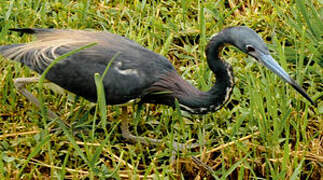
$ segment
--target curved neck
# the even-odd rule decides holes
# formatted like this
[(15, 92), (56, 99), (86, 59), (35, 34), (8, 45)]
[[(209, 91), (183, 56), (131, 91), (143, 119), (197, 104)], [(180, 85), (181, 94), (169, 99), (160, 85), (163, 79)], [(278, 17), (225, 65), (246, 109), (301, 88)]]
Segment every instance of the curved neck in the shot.
[[(191, 94), (187, 97), (177, 97), (180, 103), (182, 109), (188, 111), (192, 113), (201, 114), (209, 112), (213, 112), (218, 110), (224, 106), (230, 98), (234, 84), (234, 79), (232, 67), (229, 63), (226, 62), (221, 59), (220, 54), (225, 44), (233, 44), (225, 37), (223, 32), (221, 32), (212, 38), (206, 48), (206, 53), (208, 65), (211, 70), (216, 76), (216, 82), (210, 90), (206, 92), (199, 91), (199, 93)], [(185, 91), (189, 91), (187, 87)], [(194, 88), (193, 86), (189, 88)]]
[(212, 88), (207, 92), (208, 96), (212, 99), (215, 104), (214, 108), (210, 108), (209, 111), (215, 111), (223, 107), (228, 101), (231, 95), (234, 84), (234, 78), (232, 66), (221, 58), (221, 54), (222, 50), (226, 44), (232, 44), (228, 38), (228, 37), (224, 35), (224, 30), (211, 39), (207, 46), (206, 51), (207, 60), (209, 67), (216, 77), (216, 82)]
[(186, 81), (181, 78), (175, 71), (170, 72), (161, 77), (160, 80), (153, 84), (153, 86), (148, 89), (148, 91), (143, 100), (145, 102), (164, 104), (174, 106), (174, 99), (177, 99), (180, 105), (181, 109), (189, 112), (195, 114), (204, 114), (208, 112), (213, 112), (223, 107), (224, 104), (229, 100), (234, 84), (233, 73), (231, 65), (223, 61), (220, 57), (220, 53), (224, 45), (227, 41), (223, 37), (222, 32), (216, 36), (212, 38), (208, 45), (206, 50), (207, 60), (208, 64), (210, 68), (214, 73), (216, 77), (216, 82), (212, 88), (209, 91), (205, 92), (200, 91)]

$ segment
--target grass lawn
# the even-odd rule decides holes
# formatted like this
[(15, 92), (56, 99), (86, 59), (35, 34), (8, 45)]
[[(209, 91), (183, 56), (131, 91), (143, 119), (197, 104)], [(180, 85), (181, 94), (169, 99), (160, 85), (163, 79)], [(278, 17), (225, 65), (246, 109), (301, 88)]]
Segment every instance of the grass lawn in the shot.
[[(131, 131), (137, 135), (162, 139), (163, 143), (150, 147), (140, 144), (128, 143), (122, 138), (120, 126), (121, 106), (99, 106), (58, 88), (45, 85), (43, 89), (36, 84), (29, 85), (27, 89), (45, 102), (41, 111), (14, 89), (13, 78), (40, 76), (21, 64), (0, 58), (0, 179), (107, 179), (238, 179), (320, 179), (323, 172), (323, 40), (323, 0), (302, 1), (278, 0), (245, 1), (239, 0), (198, 1), (194, 0), (159, 0), (155, 1), (137, 0), (83, 0), (79, 1), (57, 0), (1, 0), (0, 5), (0, 45), (33, 41), (33, 36), (10, 32), (8, 28), (27, 27), (103, 30), (124, 36), (168, 58), (184, 79), (205, 92), (212, 86), (216, 79), (208, 67), (204, 51), (210, 37), (225, 27), (245, 25), (257, 31), (266, 42), (273, 56), (279, 63), (307, 92), (316, 102), (318, 106), (313, 106), (292, 88), (275, 75), (232, 46), (224, 49), (223, 58), (233, 66), (235, 75), (235, 86), (230, 102), (223, 108), (214, 113), (203, 115), (192, 115), (166, 106), (146, 104), (143, 111), (138, 114), (136, 104), (127, 106), (131, 123)], [(200, 147), (176, 153), (169, 146), (172, 141), (187, 143), (196, 142), (204, 144)], [(57, 113), (61, 120), (51, 121), (44, 115), (45, 106)]]

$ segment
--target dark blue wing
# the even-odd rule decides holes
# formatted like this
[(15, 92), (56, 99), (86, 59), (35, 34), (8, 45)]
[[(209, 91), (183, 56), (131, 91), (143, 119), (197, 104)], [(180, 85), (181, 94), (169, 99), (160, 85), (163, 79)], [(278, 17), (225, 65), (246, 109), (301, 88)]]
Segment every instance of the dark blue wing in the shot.
[(36, 34), (38, 40), (29, 44), (11, 45), (0, 47), (0, 53), (9, 58), (20, 62), (41, 74), (49, 64), (56, 58), (72, 50), (94, 42), (98, 44), (70, 56), (56, 64), (48, 73), (46, 78), (65, 89), (66, 89), (91, 101), (96, 101), (97, 96), (94, 78), (94, 74), (98, 73), (102, 74), (112, 58), (116, 53), (120, 53), (112, 63), (110, 68), (103, 81), (108, 104), (119, 104), (124, 103), (132, 99), (142, 97), (146, 89), (150, 87), (154, 82), (158, 81), (160, 77), (168, 72), (175, 71), (171, 63), (164, 57), (149, 50), (126, 38), (106, 32), (94, 32), (70, 30), (26, 29), (13, 29), (17, 31)]

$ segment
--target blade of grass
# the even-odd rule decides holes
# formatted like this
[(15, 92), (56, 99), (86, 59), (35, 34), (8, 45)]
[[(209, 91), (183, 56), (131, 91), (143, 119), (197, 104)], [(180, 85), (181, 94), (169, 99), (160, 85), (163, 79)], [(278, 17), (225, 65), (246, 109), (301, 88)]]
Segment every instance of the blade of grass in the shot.
[[(117, 52), (111, 59), (108, 64), (103, 73), (101, 77), (99, 73), (95, 73), (94, 76), (96, 86), (97, 90), (97, 95), (98, 101), (97, 99), (98, 106), (97, 104), (96, 113), (98, 108), (100, 113), (102, 125), (105, 133), (105, 138), (103, 142), (101, 143), (99, 148), (96, 148), (96, 150), (94, 154), (89, 162), (94, 168), (95, 166), (95, 164), (99, 158), (99, 156), (101, 153), (104, 147), (108, 141), (110, 137), (117, 125), (115, 125), (112, 129), (110, 133), (109, 134), (106, 128), (106, 119), (107, 115), (106, 102), (106, 96), (104, 87), (103, 83), (103, 79), (104, 79), (111, 65), (114, 61), (120, 54), (120, 52)], [(92, 133), (94, 136), (94, 131), (95, 127), (93, 123), (92, 129)], [(114, 173), (110, 174), (113, 175)]]
[[(73, 50), (55, 59), (44, 71), (41, 76), (39, 80), (38, 86), (40, 94), (39, 96), (40, 106), (43, 123), (45, 128), (44, 129), (45, 135), (49, 134), (46, 121), (47, 121), (47, 112), (46, 108), (44, 104), (43, 91), (43, 85), (46, 75), (52, 67), (60, 61), (64, 59), (69, 56), (79, 52), (87, 48), (89, 48), (97, 44), (98, 43), (91, 43), (89, 44), (84, 46)], [(83, 159), (87, 164), (89, 164), (87, 159), (85, 155), (82, 152), (80, 148), (77, 144), (73, 137), (68, 131), (65, 125), (60, 119), (56, 119), (56, 120), (68, 138), (71, 142), (78, 153)], [(53, 162), (53, 158), (51, 153), (50, 142), (48, 145), (49, 154), (51, 161), (52, 162)], [(94, 169), (94, 167), (88, 166), (92, 169)]]
[(91, 43), (89, 44), (84, 46), (73, 50), (57, 58), (52, 62), (51, 63), (44, 71), (41, 76), (39, 80), (38, 86), (40, 94), (39, 99), (41, 106), (41, 111), (43, 118), (45, 118), (47, 121), (47, 113), (44, 104), (44, 100), (42, 96), (43, 89), (43, 85), (46, 75), (52, 67), (60, 61), (66, 58), (67, 57), (79, 52), (83, 50), (91, 47), (97, 44), (98, 43)]
[(221, 178), (221, 180), (223, 180), (227, 179), (230, 174), (239, 166), (240, 166), (240, 165), (244, 160), (245, 162), (245, 159), (251, 154), (249, 153), (247, 154), (246, 154), (244, 158), (239, 160), (240, 161), (238, 161), (233, 165), (225, 172)]
[(8, 20), (12, 12), (13, 4), (14, 6), (14, 1), (10, 1), (9, 7), (5, 15), (5, 21), (9, 21)]
[(169, 49), (171, 42), (172, 44), (173, 37), (173, 33), (170, 33), (163, 47), (162, 46), (162, 51), (161, 49), (160, 54), (164, 56), (167, 55), (170, 48)]
[(102, 75), (101, 77), (99, 73), (95, 73), (94, 77), (96, 86), (97, 88), (97, 93), (98, 99), (97, 101), (99, 109), (100, 115), (101, 115), (102, 127), (104, 130), (106, 135), (108, 135), (108, 133), (106, 129), (106, 119), (107, 115), (106, 102), (106, 96), (104, 87), (103, 82), (103, 80), (107, 73), (112, 63), (120, 54), (120, 52), (117, 52), (111, 59), (105, 70)]
[(64, 159), (62, 167), (60, 174), (60, 176), (59, 176), (61, 180), (65, 179), (66, 168), (66, 164), (67, 164), (70, 152), (71, 151), (67, 151), (67, 152)]
[(307, 24), (307, 25), (310, 29), (312, 33), (317, 40), (321, 38), (319, 34), (316, 30), (317, 29), (314, 29), (310, 21), (310, 18), (308, 12), (309, 12), (306, 7), (305, 5), (305, 1), (303, 0), (296, 0), (296, 4), (299, 11), (300, 11), (304, 18)]
[(27, 164), (28, 164), (31, 159), (32, 158), (38, 154), (42, 148), (50, 139), (50, 135), (48, 135), (42, 139), (35, 147), (33, 151), (31, 151), (31, 152), (28, 156), (26, 160), (25, 159), (24, 164), (20, 169), (17, 176), (20, 179), (21, 174), (25, 168)]
[(206, 37), (206, 24), (205, 15), (204, 11), (205, 11), (204, 5), (204, 1), (199, 1), (199, 14), (198, 18), (199, 22), (199, 26), (200, 36), (201, 36), (199, 44), (200, 58), (200, 63), (201, 65), (199, 69), (201, 75), (203, 76), (199, 76), (199, 79), (203, 90), (205, 90), (209, 88), (205, 80), (208, 79), (208, 72), (206, 68), (205, 55), (205, 50), (207, 42)]
[(295, 180), (299, 179), (298, 175), (301, 173), (302, 169), (301, 170), (304, 160), (306, 159), (303, 159), (299, 164), (293, 173), (290, 179), (291, 180)]
[(0, 176), (5, 177), (5, 173), (3, 160), (4, 152), (1, 151), (0, 156)]

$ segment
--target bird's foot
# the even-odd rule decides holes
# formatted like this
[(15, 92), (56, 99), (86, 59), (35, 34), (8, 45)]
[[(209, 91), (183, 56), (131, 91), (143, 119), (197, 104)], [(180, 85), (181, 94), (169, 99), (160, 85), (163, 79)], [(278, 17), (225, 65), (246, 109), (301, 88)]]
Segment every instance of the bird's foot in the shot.
[[(129, 141), (136, 143), (138, 143), (138, 142), (145, 145), (158, 145), (164, 142), (160, 139), (156, 139), (145, 137), (136, 136), (132, 134), (129, 130), (128, 123), (127, 119), (123, 119), (121, 122), (121, 124), (122, 136)], [(183, 151), (186, 149), (193, 149), (200, 146), (200, 144), (196, 143), (190, 144), (186, 144), (175, 142), (170, 143), (170, 145), (171, 146), (172, 146), (174, 152)]]

